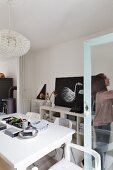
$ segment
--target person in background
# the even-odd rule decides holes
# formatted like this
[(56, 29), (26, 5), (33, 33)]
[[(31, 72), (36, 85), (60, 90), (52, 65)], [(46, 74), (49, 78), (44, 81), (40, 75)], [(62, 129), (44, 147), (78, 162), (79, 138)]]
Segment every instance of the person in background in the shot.
[(93, 78), (92, 85), (92, 97), (94, 101), (95, 99), (95, 115), (93, 123), (95, 131), (96, 137), (96, 148), (95, 150), (100, 153), (101, 157), (101, 166), (102, 170), (105, 170), (105, 157), (107, 149), (107, 145), (109, 142), (110, 138), (111, 124), (113, 121), (113, 107), (112, 109), (113, 101), (113, 90), (108, 91), (107, 86), (111, 85), (110, 84), (109, 78), (107, 78), (107, 76), (103, 73), (101, 73), (97, 75)]

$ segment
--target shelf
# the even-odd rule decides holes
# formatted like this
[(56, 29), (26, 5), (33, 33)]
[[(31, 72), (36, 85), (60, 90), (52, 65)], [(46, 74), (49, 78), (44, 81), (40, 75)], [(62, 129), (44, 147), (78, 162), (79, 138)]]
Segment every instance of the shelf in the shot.
[[(79, 131), (80, 123), (83, 123), (84, 121), (84, 114), (71, 112), (70, 111), (71, 108), (64, 107), (58, 106), (53, 106), (55, 107), (49, 106), (40, 106), (40, 112), (42, 119), (46, 113), (49, 117), (49, 120), (52, 121), (54, 121), (52, 120), (56, 118), (53, 116), (55, 112), (60, 113), (60, 117), (65, 118), (67, 118), (67, 115), (71, 115), (76, 117), (75, 119), (77, 120), (73, 121), (75, 120), (71, 120), (73, 124), (73, 129), (75, 130), (76, 140), (77, 144), (81, 144), (81, 142), (83, 140), (83, 133)], [(81, 136), (82, 138), (82, 139), (81, 141)]]

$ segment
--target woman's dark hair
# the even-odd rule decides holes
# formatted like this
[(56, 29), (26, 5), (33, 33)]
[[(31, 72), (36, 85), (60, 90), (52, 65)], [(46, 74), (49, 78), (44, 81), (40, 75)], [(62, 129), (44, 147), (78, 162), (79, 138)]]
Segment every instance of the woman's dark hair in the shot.
[(94, 101), (96, 97), (96, 93), (102, 91), (107, 91), (107, 86), (106, 88), (105, 80), (106, 76), (102, 73), (98, 74), (97, 75), (92, 77), (92, 98)]
[(105, 80), (106, 79), (106, 75), (104, 73), (100, 73), (96, 75), (96, 76), (101, 78)]

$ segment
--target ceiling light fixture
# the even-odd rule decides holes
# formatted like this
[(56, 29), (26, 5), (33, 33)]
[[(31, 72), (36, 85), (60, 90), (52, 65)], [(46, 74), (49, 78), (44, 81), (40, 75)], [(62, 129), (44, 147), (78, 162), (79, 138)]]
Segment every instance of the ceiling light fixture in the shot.
[(11, 30), (11, 4), (13, 0), (8, 0), (7, 3), (8, 1), (9, 11), (9, 29), (0, 30), (0, 57), (8, 57), (6, 58), (15, 57), (19, 57), (24, 55), (29, 51), (30, 47), (30, 41), (25, 37), (21, 34), (15, 31)]

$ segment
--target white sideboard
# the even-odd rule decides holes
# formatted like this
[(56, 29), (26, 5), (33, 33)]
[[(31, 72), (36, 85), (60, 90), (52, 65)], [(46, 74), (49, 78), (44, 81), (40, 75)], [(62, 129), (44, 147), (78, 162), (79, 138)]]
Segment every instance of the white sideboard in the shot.
[(23, 106), (24, 104), (23, 113), (32, 112), (40, 113), (39, 112), (40, 106), (45, 105), (46, 100), (45, 102), (45, 100), (37, 99), (24, 99), (23, 102), (24, 102)]
[(73, 126), (76, 131), (75, 136), (76, 134), (76, 143), (78, 144), (82, 144), (81, 137), (83, 137), (83, 131), (81, 131), (81, 125), (83, 125), (84, 121), (84, 114), (82, 113), (83, 114), (78, 113), (70, 112), (70, 108), (63, 107), (57, 106), (52, 107), (50, 106), (40, 106), (40, 113), (42, 118), (44, 118), (45, 114), (48, 114), (50, 122), (51, 121), (53, 121), (54, 115), (53, 117), (54, 113), (58, 112), (56, 113), (60, 113), (60, 117), (65, 118), (67, 118), (67, 115), (70, 115), (75, 116), (76, 121), (73, 121)]
[(46, 101), (45, 100), (37, 99), (32, 99), (31, 102), (31, 106), (30, 110), (31, 112), (35, 112), (39, 113), (40, 106), (44, 105)]

